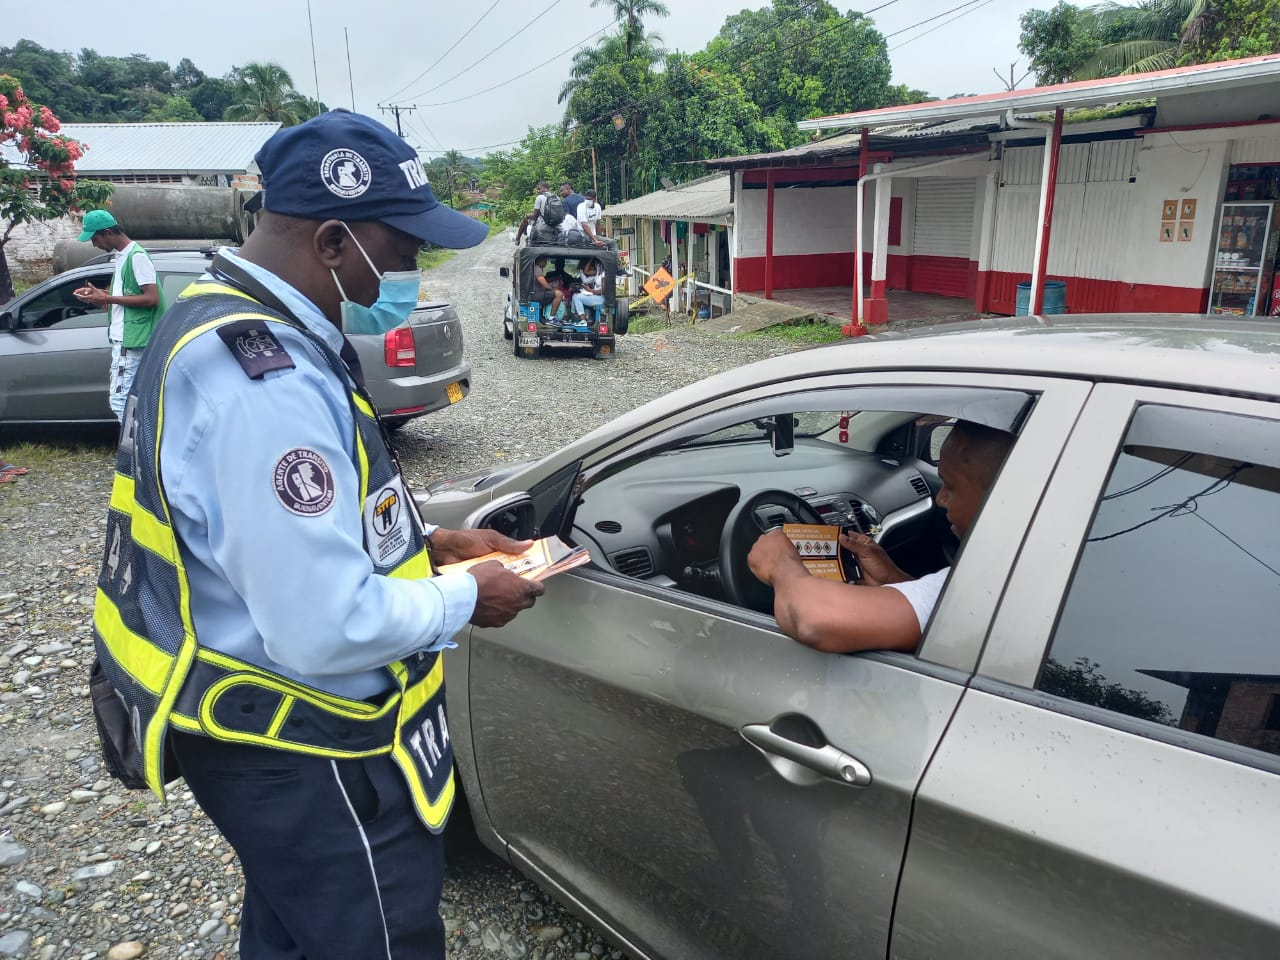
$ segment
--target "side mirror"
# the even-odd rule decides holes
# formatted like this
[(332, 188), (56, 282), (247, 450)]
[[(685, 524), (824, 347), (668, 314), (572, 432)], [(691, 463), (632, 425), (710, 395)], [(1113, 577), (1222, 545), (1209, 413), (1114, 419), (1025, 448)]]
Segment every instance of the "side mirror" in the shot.
[(0, 313), (0, 331), (10, 331), (13, 327), (13, 317), (11, 313), (7, 312)]
[(782, 457), (790, 454), (794, 448), (794, 430), (796, 419), (793, 414), (779, 414), (773, 418), (772, 428), (769, 432), (771, 448), (775, 457)]
[(500, 277), (505, 278), (510, 278), (510, 268), (504, 266), (499, 268), (499, 273)]
[(930, 425), (923, 433), (923, 439), (919, 446), (919, 458), (937, 467), (940, 457), (941, 448), (955, 426), (954, 421), (943, 421)]

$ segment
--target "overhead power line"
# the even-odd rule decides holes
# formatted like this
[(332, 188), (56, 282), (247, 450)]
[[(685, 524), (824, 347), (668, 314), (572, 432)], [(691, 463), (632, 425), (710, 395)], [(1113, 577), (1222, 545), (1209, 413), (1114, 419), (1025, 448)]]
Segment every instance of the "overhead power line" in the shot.
[(512, 83), (572, 52), (619, 22), (615, 20), (598, 29), (581, 40), (546, 60), (523, 72), (506, 80), (485, 89), (466, 96), (439, 102), (423, 104), (424, 107), (437, 107), (451, 105), (467, 101), (499, 89)]
[[(990, 4), (994, 0), (982, 0), (975, 5), (971, 0), (971, 3), (967, 3), (938, 15), (944, 17), (948, 13), (960, 10), (958, 14), (914, 36), (900, 42), (889, 49), (890, 52), (896, 50), (960, 19)], [(924, 21), (914, 26), (918, 26), (931, 21)], [(906, 28), (907, 29), (914, 29), (914, 27)]]
[(554, 0), (548, 6), (487, 53), (466, 67), (435, 86), (405, 98), (410, 100), (422, 97), (441, 89), (460, 77), (481, 65), (511, 42), (519, 37), (523, 36), (526, 30), (557, 6), (563, 0)]
[[(868, 10), (842, 18), (833, 25), (781, 48), (776, 52), (781, 53), (810, 44), (821, 37), (860, 22), (869, 15), (895, 4), (900, 0), (888, 0)], [(662, 96), (661, 90), (646, 96), (617, 105), (593, 117), (575, 122), (565, 130), (570, 133), (584, 126), (589, 126), (620, 112), (639, 106)], [(966, 0), (966, 2), (939, 13), (883, 35), (887, 38), (905, 33), (961, 10), (968, 12), (994, 0)], [(486, 151), (520, 144), (524, 138), (516, 139), (492, 144), (464, 148), (462, 152), (473, 155)], [(756, 58), (767, 39), (757, 43), (752, 49), (753, 55), (742, 60), (738, 65), (739, 69)], [(781, 98), (761, 107), (761, 113), (766, 114), (786, 100)], [(798, 13), (791, 17), (783, 18), (778, 21), (779, 26), (802, 15)], [(746, 41), (740, 41), (725, 50), (727, 55)], [(460, 101), (449, 101), (426, 106), (441, 106)], [(482, 91), (471, 96), (477, 96), (487, 91)]]
[(407, 83), (389, 97), (388, 101), (397, 96), (410, 86), (416, 83), (424, 77), (450, 54), (472, 32), (477, 28), (502, 0), (495, 0), (475, 22), (442, 54), (421, 73)]

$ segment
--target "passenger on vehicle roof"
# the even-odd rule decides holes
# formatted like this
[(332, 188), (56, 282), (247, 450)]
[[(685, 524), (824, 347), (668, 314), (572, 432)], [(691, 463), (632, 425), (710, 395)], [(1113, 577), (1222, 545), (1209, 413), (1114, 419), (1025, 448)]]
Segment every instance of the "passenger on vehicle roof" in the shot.
[(607, 246), (611, 248), (616, 248), (616, 243), (600, 233), (599, 222), (602, 215), (602, 209), (596, 198), (596, 190), (588, 189), (585, 193), (585, 199), (574, 212), (581, 228), (589, 241), (597, 247)]
[(559, 187), (559, 193), (563, 200), (566, 215), (574, 218), (576, 223), (580, 220), (579, 215), (580, 208), (586, 199), (582, 194), (576, 192), (573, 188), (570, 181), (565, 180)]
[[(852, 652), (875, 649), (915, 652), (949, 574), (950, 566), (916, 580), (900, 569), (878, 543), (860, 534), (840, 537), (842, 545), (856, 555), (864, 576), (859, 584), (844, 584), (810, 575), (786, 534), (779, 528), (762, 535), (751, 549), (747, 563), (758, 579), (774, 587), (774, 614), (782, 631), (796, 641), (826, 652)], [(967, 421), (958, 421), (941, 448), (938, 471), (942, 486), (936, 504), (944, 510), (957, 537), (965, 536), (1016, 437), (1010, 433)]]
[(561, 272), (555, 269), (546, 270), (548, 260), (547, 256), (538, 256), (534, 263), (533, 280), (534, 286), (529, 293), (529, 301), (540, 305), (540, 309), (551, 304), (550, 317), (555, 319), (565, 298), (563, 282), (560, 280)]
[(532, 230), (540, 218), (549, 194), (549, 183), (545, 180), (539, 180), (535, 188), (536, 195), (533, 209), (522, 218), (514, 241), (518, 246), (527, 232), (532, 238)]

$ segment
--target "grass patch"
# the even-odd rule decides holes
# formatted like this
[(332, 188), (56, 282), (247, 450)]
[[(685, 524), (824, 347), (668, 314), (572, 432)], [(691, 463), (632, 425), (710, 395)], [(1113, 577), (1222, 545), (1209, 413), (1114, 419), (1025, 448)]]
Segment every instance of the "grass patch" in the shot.
[(83, 444), (71, 444), (64, 446), (49, 445), (40, 443), (20, 442), (0, 447), (0, 461), (32, 469), (61, 466), (79, 462), (88, 454), (100, 454), (100, 449)]
[(687, 318), (679, 317), (673, 321), (668, 320), (664, 314), (655, 313), (653, 314), (636, 314), (630, 315), (628, 323), (628, 334), (642, 334), (665, 331), (677, 327), (685, 327), (689, 326)]
[(420, 252), (417, 259), (418, 267), (425, 272), (442, 265), (457, 255), (458, 250), (435, 247), (431, 247), (430, 249)]
[(753, 339), (769, 339), (805, 343), (825, 343), (838, 342), (844, 339), (840, 326), (822, 322), (808, 322), (806, 323), (774, 325), (760, 330), (734, 334), (735, 337)]

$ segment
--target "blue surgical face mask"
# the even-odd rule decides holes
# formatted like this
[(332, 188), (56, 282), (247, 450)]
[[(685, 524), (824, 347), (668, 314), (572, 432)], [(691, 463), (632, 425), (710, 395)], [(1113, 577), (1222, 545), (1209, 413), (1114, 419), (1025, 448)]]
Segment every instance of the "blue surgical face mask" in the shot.
[(348, 233), (370, 267), (380, 278), (378, 297), (370, 307), (349, 300), (335, 272), (330, 270), (342, 297), (341, 308), (342, 329), (345, 334), (383, 334), (401, 325), (407, 320), (418, 303), (422, 271), (415, 270), (378, 273), (377, 268), (348, 228)]

